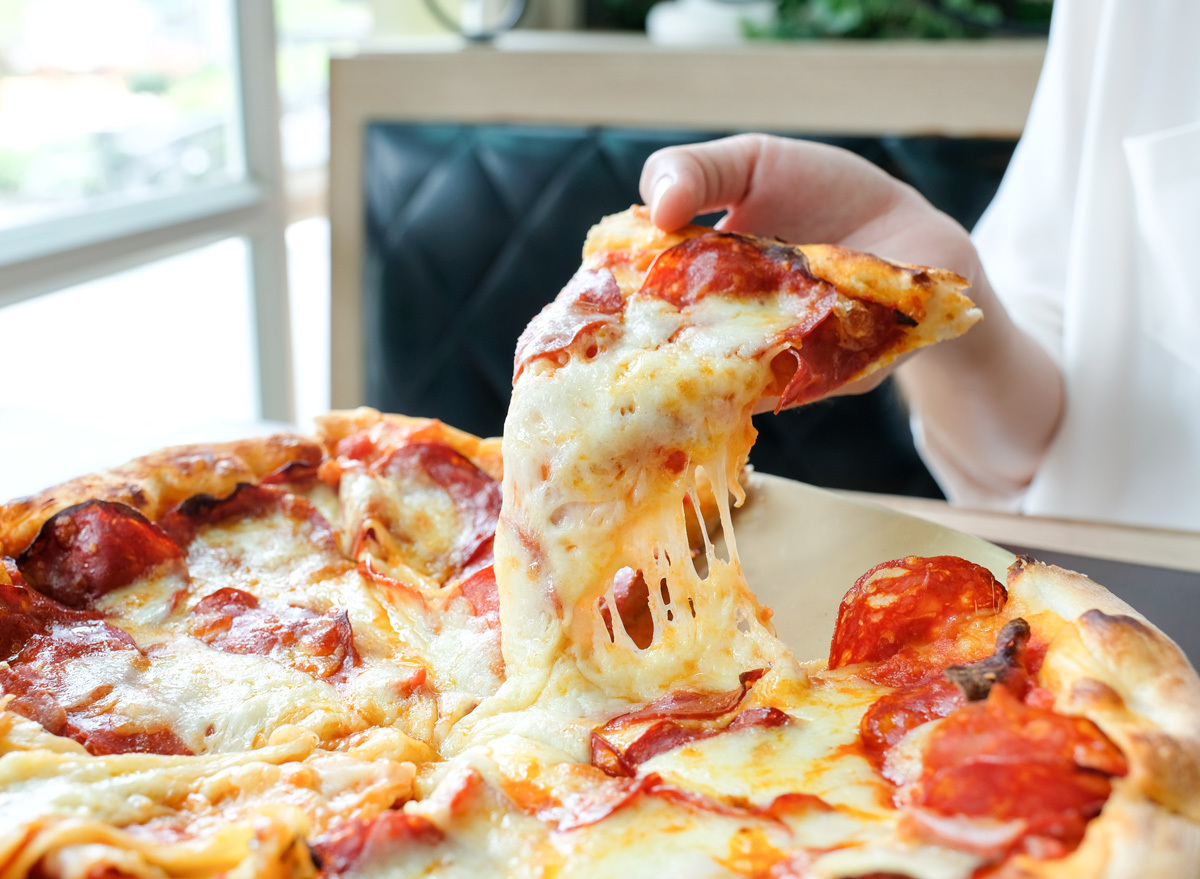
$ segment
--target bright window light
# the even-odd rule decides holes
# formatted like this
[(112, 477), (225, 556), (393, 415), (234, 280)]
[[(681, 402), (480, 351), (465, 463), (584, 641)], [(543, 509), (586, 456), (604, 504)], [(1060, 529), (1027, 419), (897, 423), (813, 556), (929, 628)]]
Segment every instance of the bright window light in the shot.
[(234, 59), (232, 3), (207, 0), (7, 0), (0, 4), (0, 230), (97, 206), (107, 207), (243, 178)]
[(14, 419), (32, 430), (46, 418), (71, 421), (89, 434), (160, 435), (215, 421), (250, 420), (257, 418), (257, 385), (245, 241), (229, 238), (214, 245), (0, 309), (0, 329), (6, 362), (19, 365), (0, 389), (0, 414), (8, 424)]

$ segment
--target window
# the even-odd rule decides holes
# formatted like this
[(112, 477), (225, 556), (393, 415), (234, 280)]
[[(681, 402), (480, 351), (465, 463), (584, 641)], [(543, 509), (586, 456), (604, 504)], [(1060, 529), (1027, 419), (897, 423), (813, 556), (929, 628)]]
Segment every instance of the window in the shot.
[(48, 404), (100, 433), (118, 426), (128, 432), (161, 433), (163, 424), (184, 428), (209, 421), (254, 419), (259, 408), (255, 388), (242, 377), (254, 374), (251, 311), (246, 242), (235, 238), (87, 283), (19, 303), (4, 310), (5, 359), (23, 365), (15, 382), (11, 371), (5, 392), (7, 405), (34, 414)]
[(228, 4), (196, 2), (146, 4), (133, 0), (20, 0), (5, 5), (0, 30), (0, 170), (0, 228), (10, 228), (41, 219), (239, 180), (245, 175), (238, 128), (232, 18)]
[[(88, 282), (158, 260), (159, 277), (174, 266), (176, 277), (155, 299), (156, 315), (180, 323), (198, 320), (217, 288), (245, 291), (252, 308), (230, 305), (253, 333), (235, 333), (240, 350), (232, 356), (252, 364), (221, 392), (232, 401), (255, 400), (260, 415), (289, 422), (293, 411), (274, 45), (274, 18), (271, 0), (12, 0), (0, 5), (0, 334), (7, 334), (31, 313), (23, 305), (49, 308), (68, 295), (77, 305), (26, 330), (52, 349), (54, 337), (75, 332), (88, 307), (105, 311), (104, 298), (118, 295), (114, 286)], [(212, 264), (208, 285), (188, 283), (186, 264), (166, 258), (215, 244), (229, 262)], [(180, 365), (198, 379), (211, 364), (196, 362)], [(18, 405), (12, 392), (0, 391), (0, 407)], [(76, 289), (34, 303), (25, 301), (69, 287)], [(147, 315), (121, 314), (121, 324)], [(135, 286), (136, 272), (123, 278)]]

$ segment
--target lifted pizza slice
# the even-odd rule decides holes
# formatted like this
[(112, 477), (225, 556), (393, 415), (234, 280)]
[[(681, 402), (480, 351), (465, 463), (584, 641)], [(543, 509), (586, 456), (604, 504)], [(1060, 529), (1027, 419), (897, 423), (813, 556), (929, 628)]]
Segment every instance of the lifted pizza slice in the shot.
[[(605, 697), (646, 703), (682, 679), (703, 689), (726, 692), (748, 668), (773, 668), (768, 681), (785, 678), (792, 663), (743, 579), (729, 517), (729, 496), (742, 500), (738, 478), (756, 434), (750, 416), (766, 404), (778, 409), (813, 401), (871, 373), (909, 350), (963, 333), (982, 316), (960, 292), (966, 281), (947, 271), (900, 265), (833, 246), (802, 247), (695, 226), (667, 234), (651, 224), (647, 209), (637, 207), (602, 220), (587, 236), (581, 269), (525, 331), (516, 350), (514, 390), (504, 437), (505, 488), (495, 547), (505, 658), (510, 669), (507, 706), (532, 704), (541, 693), (584, 692), (577, 676)], [(700, 491), (710, 484), (728, 549), (719, 551), (703, 536), (704, 554), (694, 561), (687, 535)]]

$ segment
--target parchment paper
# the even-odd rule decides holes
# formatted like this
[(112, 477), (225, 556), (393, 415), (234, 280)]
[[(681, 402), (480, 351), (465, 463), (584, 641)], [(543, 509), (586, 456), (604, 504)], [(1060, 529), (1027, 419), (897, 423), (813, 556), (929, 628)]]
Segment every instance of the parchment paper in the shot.
[(910, 555), (957, 555), (989, 568), (1003, 584), (1013, 554), (981, 539), (923, 520), (787, 479), (753, 472), (746, 483), (748, 497), (743, 507), (734, 512), (734, 531), (739, 555), (749, 584), (761, 602), (775, 610), (774, 622), (779, 635), (801, 660), (827, 657), (837, 611), (842, 596), (864, 572), (882, 562)]

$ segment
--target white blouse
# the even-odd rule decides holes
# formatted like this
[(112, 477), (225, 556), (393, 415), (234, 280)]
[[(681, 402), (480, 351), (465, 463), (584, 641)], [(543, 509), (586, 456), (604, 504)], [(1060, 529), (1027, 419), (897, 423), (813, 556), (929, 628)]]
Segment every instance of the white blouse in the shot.
[(1017, 323), (1042, 344), (1063, 369), (1068, 403), (1060, 429), (1030, 486), (1018, 495), (980, 487), (989, 484), (987, 460), (951, 462), (925, 443), (916, 418), (917, 436), (929, 466), (953, 502), (1022, 510), (1028, 513), (1200, 530), (1200, 0), (1056, 0), (1047, 56), (1024, 133), (996, 197), (973, 233), (988, 278)]

